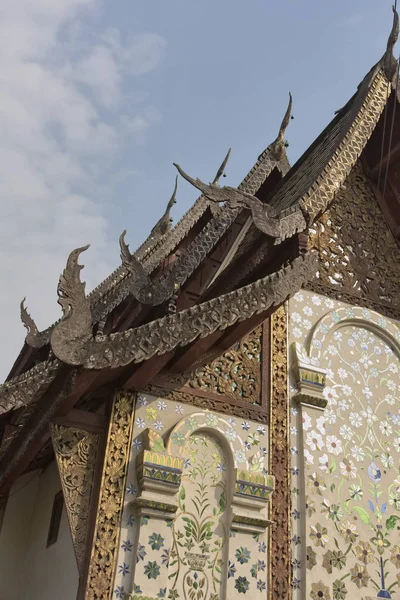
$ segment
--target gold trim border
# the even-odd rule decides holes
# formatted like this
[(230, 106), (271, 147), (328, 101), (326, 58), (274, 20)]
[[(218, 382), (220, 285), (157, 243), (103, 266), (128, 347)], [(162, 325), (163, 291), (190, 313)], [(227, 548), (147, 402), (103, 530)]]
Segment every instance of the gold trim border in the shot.
[(338, 191), (359, 158), (365, 146), (372, 134), (387, 103), (391, 86), (382, 69), (375, 76), (363, 103), (349, 130), (326, 166), (313, 185), (300, 200), (300, 206), (307, 213), (312, 221), (325, 210)]
[(275, 477), (275, 490), (270, 499), (270, 519), (273, 523), (270, 529), (268, 546), (269, 558), (269, 585), (268, 596), (269, 600), (289, 600), (291, 585), (290, 513), (291, 509), (290, 478), (289, 404), (288, 383), (288, 336), (287, 315), (285, 306), (281, 305), (271, 316), (271, 378), (269, 420), (269, 473)]
[(125, 392), (117, 392), (114, 397), (108, 432), (96, 519), (96, 523), (93, 541), (85, 596), (85, 600), (111, 600), (113, 593), (113, 587), (118, 555), (122, 513), (124, 502), (127, 473), (130, 457), (134, 419), (135, 400), (136, 395)]

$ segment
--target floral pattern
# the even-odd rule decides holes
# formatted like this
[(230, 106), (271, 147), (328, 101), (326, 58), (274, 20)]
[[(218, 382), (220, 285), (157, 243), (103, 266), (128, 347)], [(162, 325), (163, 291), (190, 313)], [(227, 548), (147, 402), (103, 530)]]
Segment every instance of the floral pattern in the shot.
[[(268, 430), (265, 426), (238, 418), (210, 412), (200, 413), (196, 407), (176, 403), (170, 400), (139, 394), (137, 398), (131, 457), (121, 529), (120, 552), (114, 586), (114, 597), (128, 600), (130, 594), (181, 600), (190, 593), (191, 600), (199, 600), (203, 596), (210, 600), (218, 600), (220, 583), (223, 577), (232, 582), (231, 597), (246, 596), (262, 597), (267, 585), (266, 562), (261, 559), (266, 556), (267, 547), (265, 535), (249, 536), (243, 543), (239, 535), (235, 539), (235, 531), (229, 531), (225, 518), (226, 492), (224, 488), (228, 472), (225, 454), (214, 436), (196, 432), (200, 428), (215, 428), (224, 436), (230, 446), (237, 466), (244, 469), (252, 459), (252, 468), (266, 472), (268, 461)], [(140, 491), (136, 479), (137, 457), (144, 447), (144, 431), (148, 428), (155, 430), (165, 439), (170, 439), (174, 447), (172, 453), (184, 457), (184, 469), (179, 497), (179, 507), (174, 520), (170, 520), (170, 529), (161, 529), (159, 520), (144, 516), (137, 518), (130, 504)], [(189, 554), (207, 554), (207, 564), (203, 572), (207, 575), (207, 582), (200, 572), (190, 569)], [(198, 515), (193, 500), (204, 501), (203, 507), (210, 502), (203, 515)], [(230, 537), (229, 562), (224, 563), (226, 542)], [(142, 524), (139, 543), (136, 538), (137, 527)], [(196, 499), (196, 491), (205, 495)], [(254, 576), (250, 573), (255, 562)], [(177, 567), (180, 572), (175, 583)], [(182, 519), (193, 519), (194, 524)], [(200, 485), (206, 486), (201, 493)], [(203, 531), (195, 530), (198, 525)]]
[[(300, 292), (290, 302), (291, 340), (305, 344), (314, 323), (321, 322), (312, 340), (319, 357), (319, 364), (328, 370), (325, 392), (328, 404), (324, 412), (292, 405), (292, 446), (300, 447), (300, 430), (304, 440), (304, 473), (307, 495), (305, 512), (307, 539), (301, 539), (302, 526), (294, 516), (301, 505), (300, 478), (303, 470), (301, 453), (292, 453), (292, 478), (294, 546), (294, 557), (300, 564), (303, 551), (307, 556), (306, 597), (341, 599), (372, 597), (395, 598), (400, 592), (398, 572), (400, 562), (399, 541), (400, 519), (400, 362), (386, 335), (360, 321), (343, 323), (340, 328), (325, 326), (330, 320), (320, 318), (329, 313), (332, 324), (340, 322), (344, 304), (307, 292)], [(396, 324), (374, 314), (374, 323), (384, 331), (390, 326), (391, 331), (396, 330)], [(362, 309), (367, 322), (372, 312)], [(353, 309), (349, 308), (345, 312), (350, 319)], [(400, 331), (397, 327), (396, 339), (400, 339)], [(291, 392), (295, 395), (296, 389), (292, 383)]]

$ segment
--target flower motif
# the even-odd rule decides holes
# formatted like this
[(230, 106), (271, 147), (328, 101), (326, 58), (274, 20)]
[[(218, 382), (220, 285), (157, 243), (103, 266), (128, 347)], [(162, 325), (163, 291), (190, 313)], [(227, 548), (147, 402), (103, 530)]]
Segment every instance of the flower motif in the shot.
[(374, 551), (370, 544), (368, 542), (364, 542), (360, 541), (358, 545), (356, 546), (355, 551), (357, 559), (366, 564), (373, 561), (374, 559)]
[(309, 518), (316, 512), (315, 506), (315, 502), (307, 495), (305, 499), (305, 507), (306, 513)]
[(340, 570), (346, 566), (346, 562), (347, 558), (345, 554), (340, 550), (336, 550), (332, 551), (332, 556), (331, 558), (333, 567), (334, 567)]
[(149, 542), (148, 542), (152, 550), (159, 550), (163, 547), (164, 543), (164, 539), (161, 535), (156, 533), (152, 533), (149, 537)]
[(240, 449), (235, 451), (235, 458), (237, 463), (245, 463), (246, 461), (246, 456), (243, 450)]
[(307, 463), (310, 464), (314, 464), (314, 457), (310, 452), (308, 449), (304, 449), (303, 453)]
[(343, 515), (343, 514), (339, 505), (335, 504), (330, 504), (329, 500), (325, 499), (321, 506), (321, 512), (326, 512), (327, 514), (327, 518), (333, 521), (340, 521)]
[(333, 551), (329, 550), (323, 555), (323, 559), (322, 566), (326, 570), (328, 574), (331, 574), (332, 572), (332, 552)]
[(351, 453), (354, 459), (358, 462), (360, 462), (364, 460), (365, 458), (365, 453), (364, 449), (356, 445), (351, 448)]
[(159, 400), (156, 405), (158, 410), (161, 411), (166, 410), (167, 406), (168, 405), (164, 402), (166, 401)]
[(392, 468), (394, 465), (394, 461), (392, 456), (388, 453), (382, 453), (381, 455), (381, 459), (382, 463), (385, 468)]
[(333, 583), (333, 596), (334, 600), (345, 600), (345, 598), (347, 594), (347, 590), (344, 582), (339, 580), (335, 580)]
[(164, 428), (164, 424), (160, 420), (156, 420), (154, 424), (154, 428), (158, 431), (160, 431)]
[(342, 522), (339, 527), (340, 532), (343, 536), (347, 544), (348, 543), (354, 543), (359, 535), (355, 524), (350, 522), (351, 521), (347, 520), (343, 522)]
[(229, 559), (228, 564), (228, 578), (234, 577), (234, 576), (236, 572), (236, 568), (234, 563), (232, 563)]
[(198, 427), (198, 423), (194, 417), (188, 417), (185, 421), (185, 425), (187, 426), (190, 431), (195, 431)]
[(361, 414), (366, 420), (367, 424), (371, 426), (374, 422), (378, 420), (378, 418), (374, 413), (371, 407), (369, 405), (366, 410), (363, 410)]
[(183, 433), (179, 432), (176, 432), (172, 434), (171, 438), (172, 440), (176, 445), (181, 447), (185, 445), (186, 439)]
[(349, 479), (356, 478), (357, 474), (357, 469), (356, 467), (350, 459), (344, 458), (342, 462), (339, 464), (342, 475), (348, 478)]
[(176, 405), (175, 410), (176, 413), (179, 414), (183, 414), (184, 410), (185, 409), (181, 406), (183, 405)]
[(327, 454), (323, 454), (320, 458), (319, 456), (319, 464), (320, 462), (319, 468), (323, 471), (327, 471), (329, 467), (329, 459)]
[(339, 432), (342, 438), (346, 440), (350, 440), (354, 435), (354, 431), (347, 425), (345, 424), (340, 427)]
[(351, 412), (349, 416), (350, 423), (353, 427), (358, 428), (362, 426), (362, 416), (357, 412)]
[(157, 598), (161, 600), (162, 599), (166, 598), (166, 596), (167, 588), (160, 588), (160, 589), (157, 595)]
[(249, 587), (249, 582), (246, 577), (239, 576), (235, 581), (235, 587), (238, 591), (238, 593), (242, 593), (244, 594), (248, 591)]
[(400, 546), (398, 545), (397, 545), (390, 549), (390, 561), (394, 564), (396, 568), (400, 569)]
[(125, 590), (124, 586), (117, 586), (115, 590), (114, 589), (114, 593), (117, 599), (123, 599), (125, 595)]
[(262, 581), (264, 580), (259, 579), (257, 582), (257, 590), (262, 591), (266, 590), (266, 582)]
[(157, 416), (157, 412), (155, 408), (152, 407), (148, 407), (146, 410), (146, 418), (151, 421), (152, 421), (156, 420)]
[(123, 564), (118, 566), (119, 570), (119, 574), (123, 574), (121, 575), (124, 576), (128, 574), (130, 570), (130, 569), (129, 565), (124, 562), (123, 563)]
[(147, 554), (147, 553), (145, 550), (145, 546), (139, 544), (136, 554), (136, 562), (139, 562), (140, 560), (144, 560), (144, 559)]
[(318, 418), (317, 417), (316, 423), (318, 431), (323, 435), (327, 434), (326, 433), (326, 430), (325, 423), (331, 424), (336, 422), (336, 415), (333, 410), (334, 409), (329, 408), (324, 412), (326, 413)]
[(253, 564), (250, 570), (250, 573), (253, 578), (257, 578), (257, 563)]
[(215, 427), (218, 425), (219, 421), (218, 417), (215, 414), (211, 413), (207, 413), (205, 418), (205, 422), (207, 426), (211, 427)]
[(237, 550), (236, 551), (235, 556), (239, 563), (242, 564), (249, 562), (251, 556), (251, 552), (246, 548), (245, 547), (241, 547)]
[(357, 563), (350, 571), (351, 577), (351, 581), (356, 584), (359, 589), (362, 587), (367, 587), (370, 576), (367, 571), (365, 566), (361, 565)]
[(400, 453), (400, 437), (396, 437), (398, 438), (394, 438), (393, 443), (394, 448)]
[(323, 527), (320, 523), (315, 524), (310, 527), (310, 532), (309, 536), (313, 541), (315, 546), (325, 547), (329, 539), (327, 535), (327, 528)]
[(129, 540), (125, 540), (127, 541), (123, 541), (122, 545), (121, 543), (121, 547), (125, 552), (129, 552), (132, 551), (133, 545), (131, 541)]
[(329, 589), (322, 581), (320, 581), (316, 583), (312, 583), (311, 588), (311, 598), (314, 600), (331, 600)]
[(330, 436), (326, 436), (326, 448), (328, 452), (333, 454), (337, 456), (338, 455), (342, 452), (342, 442), (334, 435)]
[(266, 547), (267, 549), (265, 542), (263, 541), (258, 543), (258, 551), (264, 553), (266, 552)]
[(259, 445), (260, 441), (259, 436), (256, 434), (258, 433), (253, 433), (249, 435), (248, 440), (251, 444), (252, 446), (257, 445)]
[(231, 427), (226, 430), (225, 434), (228, 440), (233, 441), (236, 439), (237, 435), (237, 434), (234, 428), (232, 427)]
[(136, 427), (139, 429), (144, 429), (144, 428), (146, 424), (145, 420), (143, 418), (139, 418), (139, 416), (136, 420)]
[(314, 472), (313, 474), (308, 476), (308, 486), (312, 488), (313, 491), (319, 495), (323, 495), (321, 494), (326, 490), (326, 486), (324, 481), (323, 479), (318, 473)]
[(381, 472), (379, 468), (377, 466), (375, 462), (372, 462), (368, 467), (368, 475), (370, 479), (374, 482), (379, 481), (381, 478)]
[(387, 437), (391, 435), (392, 433), (392, 427), (387, 421), (383, 421), (379, 424), (379, 428), (383, 435)]
[(156, 561), (150, 561), (145, 565), (144, 569), (144, 573), (147, 577), (149, 579), (157, 579), (160, 574), (160, 567), (157, 563)]
[(250, 429), (250, 425), (247, 421), (243, 421), (242, 424), (242, 430), (244, 431), (248, 431)]
[(371, 543), (375, 545), (380, 556), (381, 554), (381, 557), (384, 553), (386, 548), (390, 546), (390, 542), (385, 538), (381, 530), (378, 530), (375, 536), (370, 539)]
[(312, 424), (311, 418), (308, 413), (304, 412), (302, 418), (303, 430), (306, 431), (311, 427), (311, 422)]

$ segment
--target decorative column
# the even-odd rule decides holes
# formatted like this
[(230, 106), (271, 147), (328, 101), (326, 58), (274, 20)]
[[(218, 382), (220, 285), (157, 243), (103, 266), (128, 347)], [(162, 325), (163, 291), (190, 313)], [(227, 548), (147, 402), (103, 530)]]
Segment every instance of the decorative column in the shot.
[(269, 565), (264, 560), (260, 559), (259, 548), (260, 538), (272, 522), (267, 518), (269, 498), (274, 488), (274, 477), (260, 473), (235, 469), (235, 484), (231, 507), (232, 515), (231, 535), (229, 545), (229, 561), (226, 597), (230, 599), (242, 598), (241, 594), (249, 592), (252, 598), (259, 600), (264, 600), (267, 586)]
[(133, 600), (141, 598), (155, 598), (159, 597), (160, 590), (168, 590), (168, 565), (173, 533), (172, 524), (176, 512), (178, 508), (178, 495), (184, 462), (183, 458), (175, 457), (168, 454), (161, 437), (157, 432), (148, 429), (145, 433), (145, 449), (138, 457), (138, 481), (140, 488), (140, 494), (131, 502), (135, 508), (139, 523), (135, 548), (136, 562), (133, 566)]
[(135, 395), (125, 392), (118, 392), (114, 397), (108, 432), (96, 519), (96, 525), (92, 545), (88, 577), (85, 593), (85, 600), (111, 600), (113, 593), (113, 585), (119, 544), (121, 520), (125, 492), (127, 468), (129, 463), (134, 416), (134, 409)]
[(288, 369), (287, 314), (284, 306), (280, 306), (271, 316), (271, 385), (269, 419), (269, 473), (273, 473), (275, 480), (275, 492), (270, 504), (270, 518), (273, 523), (270, 529), (269, 542), (269, 574), (268, 599), (273, 600), (289, 600), (291, 593), (290, 517), (291, 507), (290, 478), (289, 410), (288, 389)]

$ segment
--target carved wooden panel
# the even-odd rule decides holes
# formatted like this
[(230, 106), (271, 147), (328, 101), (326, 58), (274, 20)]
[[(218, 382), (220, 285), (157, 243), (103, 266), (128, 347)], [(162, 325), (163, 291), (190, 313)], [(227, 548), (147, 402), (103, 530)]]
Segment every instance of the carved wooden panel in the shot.
[(359, 162), (347, 178), (345, 188), (338, 193), (333, 204), (311, 228), (309, 244), (309, 248), (319, 253), (319, 266), (317, 277), (305, 287), (350, 303), (373, 308), (389, 317), (400, 318), (400, 296), (398, 292), (400, 277), (400, 249), (384, 219), (373, 191), (360, 163)]
[(173, 378), (170, 383), (179, 387), (184, 392), (186, 387), (195, 390), (201, 390), (215, 394), (222, 395), (230, 398), (248, 403), (261, 405), (262, 358), (263, 352), (263, 326), (261, 325), (226, 352), (209, 363), (191, 373), (183, 374)]
[(98, 434), (59, 425), (50, 424), (53, 445), (57, 461), (68, 518), (79, 571), (82, 574), (88, 526), (89, 512), (99, 438)]

